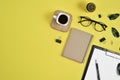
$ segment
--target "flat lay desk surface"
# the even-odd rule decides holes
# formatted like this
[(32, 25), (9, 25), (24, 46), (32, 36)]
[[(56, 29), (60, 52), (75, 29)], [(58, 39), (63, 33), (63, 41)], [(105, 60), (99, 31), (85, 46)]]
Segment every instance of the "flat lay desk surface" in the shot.
[[(116, 28), (120, 33), (120, 17), (115, 20), (109, 20), (108, 17), (109, 14), (118, 13), (120, 13), (120, 0), (0, 0), (0, 80), (80, 80), (81, 78), (87, 61), (91, 47), (94, 44), (108, 49), (116, 52), (120, 53), (119, 46), (120, 48), (120, 38), (116, 38), (112, 35), (111, 31), (111, 27), (112, 27)], [(72, 28), (76, 28), (92, 34), (93, 34), (93, 37), (87, 52), (87, 54), (85, 58), (84, 63), (81, 64), (77, 62), (65, 58), (65, 57), (61, 56), (67, 39), (70, 32), (70, 30), (67, 32), (61, 32), (57, 30), (52, 29), (50, 25), (52, 20), (52, 16), (54, 12), (54, 11), (59, 10), (65, 11), (69, 13), (73, 16), (72, 25), (71, 23), (70, 29)], [(87, 16), (94, 20), (99, 21), (104, 23), (108, 26), (106, 30), (107, 31), (99, 32), (95, 31), (92, 25), (86, 28), (78, 24), (79, 18), (79, 16)], [(96, 10), (93, 12), (88, 12), (84, 11), (80, 5), (84, 1), (88, 2), (92, 2), (96, 4)], [(60, 44), (55, 42), (55, 39), (60, 37), (62, 41), (62, 43)], [(103, 37), (107, 38), (106, 39), (106, 41), (102, 43), (99, 42), (99, 39)], [(100, 18), (98, 18), (98, 14), (100, 14), (103, 16)]]

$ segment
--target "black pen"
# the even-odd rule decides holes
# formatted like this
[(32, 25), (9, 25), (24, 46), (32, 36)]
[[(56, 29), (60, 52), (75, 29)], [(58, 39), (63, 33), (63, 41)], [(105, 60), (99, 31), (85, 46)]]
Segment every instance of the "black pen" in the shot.
[(97, 60), (95, 60), (95, 64), (97, 73), (97, 79), (100, 80), (100, 76), (98, 63), (97, 64)]

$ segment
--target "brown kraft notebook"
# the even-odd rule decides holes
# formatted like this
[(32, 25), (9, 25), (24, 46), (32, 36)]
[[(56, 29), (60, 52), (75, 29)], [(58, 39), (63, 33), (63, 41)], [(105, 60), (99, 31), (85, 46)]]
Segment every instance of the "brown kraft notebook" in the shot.
[(86, 32), (82, 31), (78, 29), (72, 28), (72, 29), (69, 36), (67, 41), (62, 55), (63, 55), (63, 56), (78, 62), (82, 63), (86, 54), (87, 48), (88, 50), (89, 43), (90, 43), (93, 36), (91, 36), (93, 35)]

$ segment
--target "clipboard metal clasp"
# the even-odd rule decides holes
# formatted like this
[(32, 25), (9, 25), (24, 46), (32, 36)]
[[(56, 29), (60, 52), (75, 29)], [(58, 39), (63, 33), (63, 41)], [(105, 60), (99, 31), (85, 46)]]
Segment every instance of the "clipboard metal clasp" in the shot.
[(118, 59), (120, 60), (120, 54), (115, 53), (108, 51), (110, 52), (106, 51), (105, 54), (105, 55), (113, 58)]

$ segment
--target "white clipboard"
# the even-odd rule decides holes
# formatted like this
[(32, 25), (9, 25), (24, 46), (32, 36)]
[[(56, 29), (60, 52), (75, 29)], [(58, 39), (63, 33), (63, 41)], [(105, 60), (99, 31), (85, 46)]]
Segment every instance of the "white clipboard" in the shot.
[[(120, 64), (120, 54), (116, 53), (117, 52), (112, 52), (106, 49), (99, 47), (95, 45), (93, 45), (90, 55), (88, 59), (88, 61), (85, 69), (81, 80), (120, 80), (120, 75), (117, 74), (117, 66), (119, 62)], [(100, 79), (98, 79), (98, 73), (96, 67), (96, 60), (99, 67), (99, 75)]]

